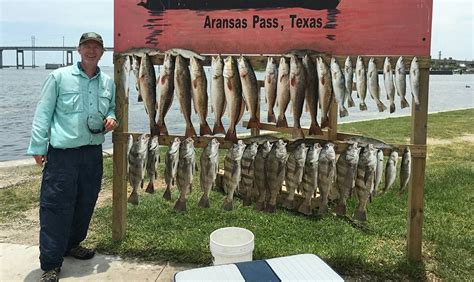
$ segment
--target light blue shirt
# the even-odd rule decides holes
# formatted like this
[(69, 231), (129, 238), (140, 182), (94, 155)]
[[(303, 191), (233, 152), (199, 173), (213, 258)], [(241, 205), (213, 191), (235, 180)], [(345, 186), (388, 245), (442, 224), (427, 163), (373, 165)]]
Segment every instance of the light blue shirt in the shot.
[(58, 69), (52, 72), (48, 77), (43, 86), (40, 100), (37, 106), (32, 125), (32, 134), (29, 147), (27, 151), (27, 155), (46, 155), (48, 142), (55, 148), (74, 148), (86, 145), (96, 145), (104, 143), (104, 133), (94, 134), (90, 132), (87, 123), (88, 116), (100, 113), (106, 118), (115, 118), (115, 86), (112, 79), (98, 68), (95, 76), (90, 78), (80, 69), (78, 64)]

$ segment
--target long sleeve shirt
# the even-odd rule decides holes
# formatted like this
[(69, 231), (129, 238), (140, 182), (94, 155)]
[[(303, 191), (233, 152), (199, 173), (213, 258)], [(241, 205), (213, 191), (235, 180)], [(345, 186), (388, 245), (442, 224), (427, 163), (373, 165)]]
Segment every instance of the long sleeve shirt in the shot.
[(96, 73), (91, 79), (81, 70), (79, 62), (78, 64), (54, 70), (47, 78), (43, 86), (40, 100), (37, 106), (32, 125), (32, 133), (27, 155), (42, 155), (46, 154), (48, 142), (55, 148), (74, 148), (86, 145), (97, 145), (105, 142), (104, 133), (95, 134), (90, 131), (87, 124), (88, 116), (100, 113), (103, 117), (116, 119), (115, 114), (115, 86), (112, 79), (98, 68)]

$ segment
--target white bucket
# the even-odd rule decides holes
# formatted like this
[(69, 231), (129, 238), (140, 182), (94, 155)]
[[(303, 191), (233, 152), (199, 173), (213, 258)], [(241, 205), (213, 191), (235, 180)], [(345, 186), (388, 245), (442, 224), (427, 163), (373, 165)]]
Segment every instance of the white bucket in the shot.
[(213, 231), (210, 236), (210, 250), (213, 257), (213, 264), (217, 265), (241, 262), (248, 261), (252, 261), (252, 258), (254, 246), (254, 234), (250, 231), (246, 229), (238, 227), (225, 227)]

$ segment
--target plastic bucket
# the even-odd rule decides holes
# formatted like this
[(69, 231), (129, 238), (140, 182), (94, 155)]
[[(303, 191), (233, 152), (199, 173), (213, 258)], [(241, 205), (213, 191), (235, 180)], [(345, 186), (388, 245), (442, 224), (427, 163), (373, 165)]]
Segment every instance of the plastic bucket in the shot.
[(254, 234), (250, 231), (246, 229), (238, 227), (224, 227), (226, 228), (221, 228), (214, 231), (210, 234), (210, 250), (213, 257), (213, 264), (217, 265), (241, 262), (248, 261), (252, 261), (254, 245)]

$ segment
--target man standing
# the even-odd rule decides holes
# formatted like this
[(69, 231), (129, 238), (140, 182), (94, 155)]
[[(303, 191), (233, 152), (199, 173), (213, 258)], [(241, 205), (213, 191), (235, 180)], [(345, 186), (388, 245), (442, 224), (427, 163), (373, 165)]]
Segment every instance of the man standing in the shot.
[(99, 69), (98, 63), (104, 52), (103, 40), (99, 34), (92, 32), (82, 34), (77, 48), (82, 60), (78, 64), (54, 70), (48, 77), (43, 86), (40, 100), (37, 106), (32, 126), (32, 135), (27, 154), (32, 155), (38, 165), (43, 166), (40, 200), (40, 258), (41, 268), (44, 272), (40, 281), (57, 281), (64, 256), (71, 256), (80, 259), (91, 259), (96, 251), (79, 246), (86, 237), (89, 225), (100, 189), (103, 170), (102, 153), (102, 145), (105, 133), (114, 129), (116, 125), (115, 110), (115, 86), (113, 80)]

